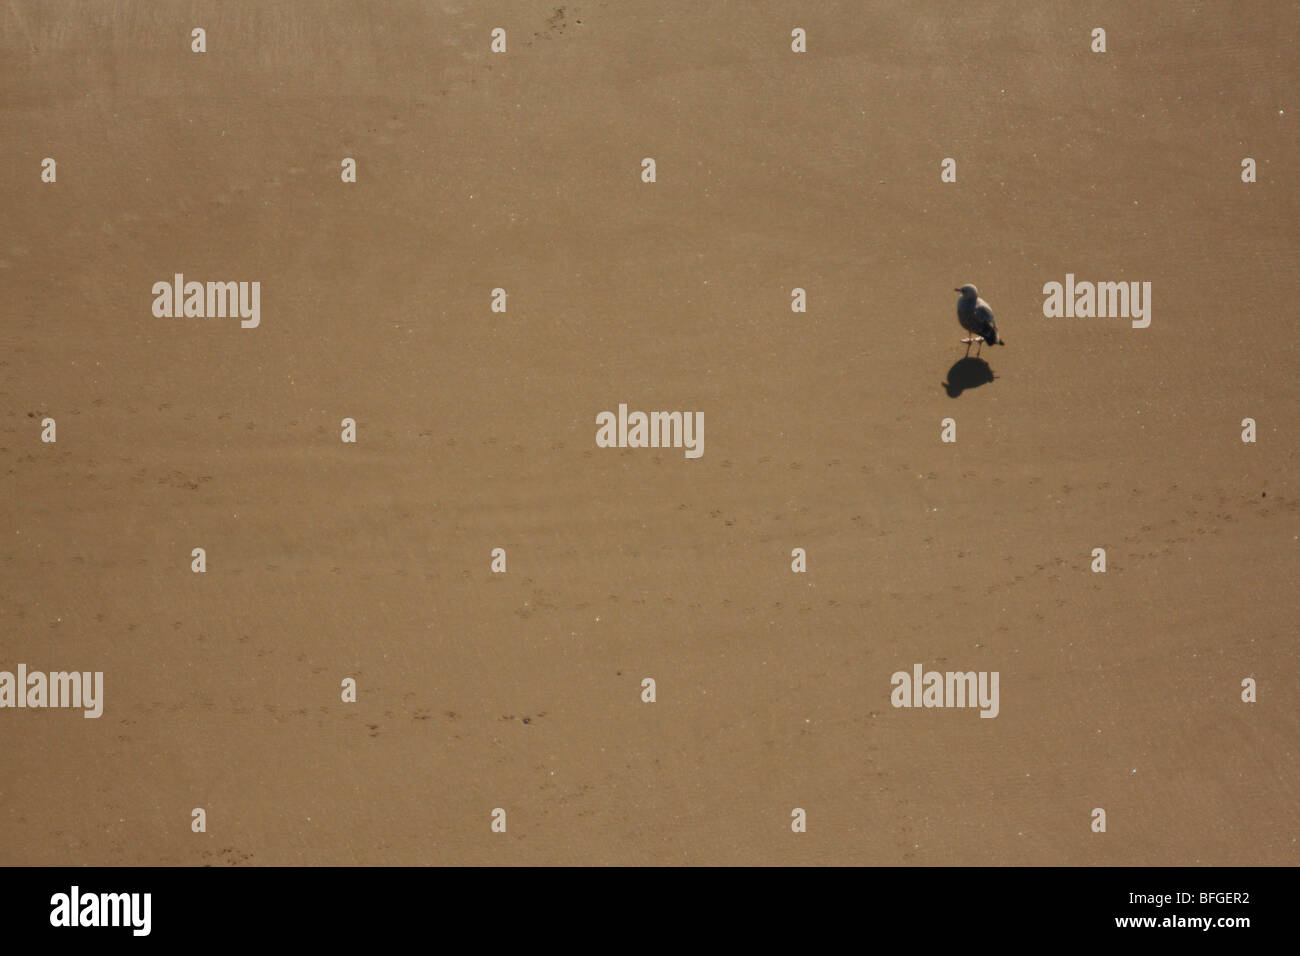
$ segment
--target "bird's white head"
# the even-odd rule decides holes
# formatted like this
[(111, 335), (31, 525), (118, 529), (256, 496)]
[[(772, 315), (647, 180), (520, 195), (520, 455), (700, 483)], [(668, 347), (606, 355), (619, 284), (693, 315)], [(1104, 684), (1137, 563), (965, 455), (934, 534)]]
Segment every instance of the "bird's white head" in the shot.
[(953, 290), (960, 293), (963, 298), (974, 298), (978, 297), (978, 289), (973, 284), (967, 284)]

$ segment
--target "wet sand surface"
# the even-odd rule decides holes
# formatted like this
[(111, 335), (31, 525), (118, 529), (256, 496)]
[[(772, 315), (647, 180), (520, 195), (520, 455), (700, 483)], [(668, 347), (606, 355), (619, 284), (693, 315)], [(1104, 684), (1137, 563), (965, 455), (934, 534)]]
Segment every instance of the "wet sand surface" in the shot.
[[(1295, 864), (1298, 858), (1296, 352), (1300, 204), (1290, 164), (1298, 152), (1294, 6), (1270, 3), (1138, 8), (1116, 4), (818, 3), (460, 3), (9, 3), (0, 8), (0, 452), (0, 669), (104, 671), (104, 712), (0, 710), (0, 862), (30, 864)], [(596, 448), (595, 414), (618, 408), (703, 411), (706, 450)], [(199, 281), (261, 281), (261, 322), (153, 316), (151, 286), (178, 273)], [(924, 668), (1000, 672), (1000, 711), (892, 708), (890, 677)], [(1069, 274), (1086, 281), (1151, 281), (1153, 320), (1043, 317), (1043, 286)], [(952, 287), (977, 283), (1009, 343), (965, 364)], [(357, 183), (340, 182), (341, 158), (357, 159)], [(1094, 26), (1107, 29), (1107, 53), (1089, 52)], [(191, 28), (207, 30), (207, 53), (190, 52)], [(939, 182), (943, 158), (957, 159), (957, 183)], [(792, 28), (807, 30), (808, 53), (791, 53)], [(791, 573), (791, 549), (807, 549), (807, 573)], [(488, 50), (496, 26), (507, 29), (507, 54)], [(1257, 159), (1258, 183), (1241, 182), (1243, 157)], [(507, 549), (508, 573), (489, 571), (495, 547)], [(57, 159), (57, 183), (39, 181), (45, 156)], [(343, 418), (357, 420), (357, 443), (339, 441)], [(40, 442), (44, 417), (57, 420), (57, 443)], [(807, 810), (807, 833), (790, 832), (794, 807)]]

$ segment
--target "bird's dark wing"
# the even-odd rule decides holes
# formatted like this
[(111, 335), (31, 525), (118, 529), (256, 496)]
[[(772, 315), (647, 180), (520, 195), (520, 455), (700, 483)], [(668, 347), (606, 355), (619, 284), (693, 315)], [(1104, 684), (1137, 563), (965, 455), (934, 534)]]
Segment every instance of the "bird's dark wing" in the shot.
[(991, 309), (986, 305), (982, 303), (975, 307), (973, 318), (974, 322), (982, 337), (989, 337), (984, 334), (984, 330), (996, 330), (997, 326)]

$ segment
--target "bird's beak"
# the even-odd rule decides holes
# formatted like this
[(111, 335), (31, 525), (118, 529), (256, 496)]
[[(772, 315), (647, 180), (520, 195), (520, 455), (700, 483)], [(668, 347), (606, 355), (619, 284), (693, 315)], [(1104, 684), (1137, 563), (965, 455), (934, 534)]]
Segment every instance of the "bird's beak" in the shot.
[(962, 290), (959, 288), (954, 288), (953, 292), (954, 291), (960, 292)]

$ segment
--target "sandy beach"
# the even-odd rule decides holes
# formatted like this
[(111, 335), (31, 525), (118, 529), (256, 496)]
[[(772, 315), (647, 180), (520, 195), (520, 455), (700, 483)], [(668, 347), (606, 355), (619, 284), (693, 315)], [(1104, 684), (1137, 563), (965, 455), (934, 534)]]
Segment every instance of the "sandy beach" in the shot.
[[(0, 864), (1295, 865), (1300, 859), (1296, 452), (1300, 225), (1293, 4), (753, 2), (70, 3), (17, 0), (0, 7), (0, 626), (0, 670), (103, 672), (103, 716), (56, 708), (0, 708)], [(705, 449), (598, 447), (596, 415), (619, 407), (703, 413)], [(924, 670), (999, 673), (1000, 709), (893, 707), (891, 674)], [(1120, 317), (1045, 317), (1044, 284), (1081, 280), (1151, 283), (1149, 328)], [(155, 316), (151, 288), (179, 274), (199, 282), (260, 282), (260, 318)], [(953, 288), (976, 283), (1008, 342), (965, 364)]]

